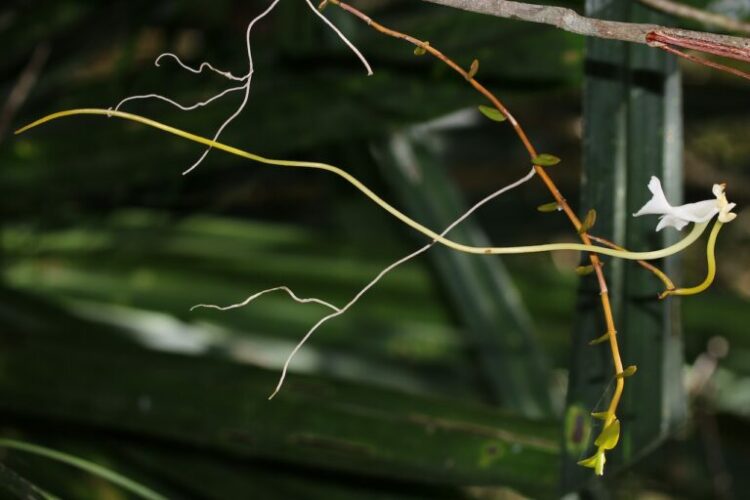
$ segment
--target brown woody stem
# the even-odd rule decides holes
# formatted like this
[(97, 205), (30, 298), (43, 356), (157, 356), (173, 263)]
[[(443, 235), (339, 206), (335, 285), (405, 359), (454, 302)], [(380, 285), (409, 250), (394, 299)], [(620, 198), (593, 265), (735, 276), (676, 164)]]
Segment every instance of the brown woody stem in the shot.
[[(359, 10), (339, 0), (328, 0), (328, 2), (339, 7), (360, 19), (369, 26), (381, 33), (395, 38), (404, 40), (420, 48), (440, 60), (462, 76), (466, 80), (480, 93), (491, 102), (493, 106), (503, 114), (511, 125), (527, 151), (532, 161), (539, 155), (518, 121), (499, 99), (464, 69), (429, 43), (408, 35), (383, 26)], [(606, 282), (603, 272), (600, 258), (594, 254), (590, 254), (589, 259), (595, 271), (600, 291), (600, 297), (611, 350), (615, 375), (624, 372), (618, 344), (615, 325)], [(581, 231), (581, 222), (544, 168), (540, 165), (533, 164), (535, 171), (566, 215), (585, 244), (591, 244), (591, 239), (586, 231)], [(607, 412), (608, 416), (605, 422), (605, 426), (614, 421), (616, 410), (619, 404), (624, 386), (624, 378), (617, 378), (615, 390)]]

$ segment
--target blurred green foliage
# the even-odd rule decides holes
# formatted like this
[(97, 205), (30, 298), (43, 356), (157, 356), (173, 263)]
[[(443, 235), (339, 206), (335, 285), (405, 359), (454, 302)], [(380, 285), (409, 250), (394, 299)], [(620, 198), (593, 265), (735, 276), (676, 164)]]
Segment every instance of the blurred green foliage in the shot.
[[(112, 106), (128, 95), (158, 92), (185, 103), (205, 99), (226, 87), (220, 76), (187, 74), (168, 61), (155, 69), (153, 59), (169, 50), (194, 63), (206, 60), (240, 75), (247, 69), (242, 37), (248, 21), (266, 5), (260, 2), (26, 0), (0, 6), (0, 95), (5, 103), (36, 50), (50, 50), (19, 108), (0, 116), (11, 124), (0, 139), (0, 262), (3, 267), (0, 312), (0, 405), (4, 434), (66, 450), (111, 467), (173, 498), (513, 498), (509, 488), (531, 497), (552, 497), (557, 488), (559, 409), (564, 396), (576, 283), (575, 256), (524, 256), (478, 263), (433, 252), (391, 273), (347, 314), (323, 327), (296, 360), (286, 389), (268, 403), (281, 363), (302, 334), (325, 312), (317, 306), (296, 304), (283, 295), (268, 295), (247, 308), (225, 313), (188, 309), (196, 303), (234, 303), (261, 289), (286, 284), (300, 294), (342, 304), (388, 264), (424, 244), (341, 181), (323, 173), (278, 169), (239, 161), (215, 152), (190, 176), (179, 174), (201, 154), (201, 148), (144, 128), (106, 119), (76, 117), (15, 138), (10, 130), (49, 112), (71, 107)], [(413, 197), (393, 177), (413, 165), (386, 164), (372, 153), (397, 134), (417, 131), (427, 121), (482, 104), (459, 77), (400, 42), (384, 38), (332, 8), (325, 13), (352, 37), (374, 66), (375, 75), (367, 78), (355, 58), (300, 2), (285, 2), (252, 33), (256, 69), (249, 106), (224, 134), (223, 141), (268, 156), (321, 160), (344, 166), (394, 202), (433, 224), (444, 224), (464, 206), (525, 173), (528, 161), (509, 130), (469, 112), (454, 114), (458, 121), (428, 126), (426, 155), (420, 162), (432, 184)], [(466, 14), (422, 3), (382, 0), (361, 6), (384, 23), (428, 40), (466, 66), (480, 59), (479, 77), (509, 103), (541, 148), (565, 159), (554, 173), (569, 200), (576, 200), (580, 169), (580, 99), (584, 56), (582, 39), (548, 28)], [(684, 308), (686, 358), (693, 375), (710, 338), (723, 337), (730, 346), (717, 375), (696, 399), (709, 410), (696, 412), (687, 431), (631, 473), (611, 480), (610, 486), (628, 499), (651, 491), (700, 498), (716, 492), (701, 476), (717, 474), (706, 443), (720, 443), (724, 467), (737, 493), (748, 479), (739, 474), (748, 443), (750, 341), (745, 333), (750, 282), (746, 249), (750, 231), (741, 219), (721, 237), (719, 285)], [(749, 157), (742, 139), (750, 96), (744, 83), (686, 68), (687, 198), (693, 198), (716, 180), (727, 179), (732, 201), (750, 200)], [(549, 198), (540, 185), (530, 184), (481, 210), (468, 232), (504, 245), (573, 238), (562, 218), (534, 211)], [(2, 451), (0, 481), (8, 494), (32, 494), (31, 483), (64, 498), (127, 498), (109, 484), (44, 460)], [(189, 114), (157, 101), (138, 101), (125, 108), (209, 136), (241, 99), (236, 94)], [(703, 257), (698, 252), (685, 258), (685, 282), (701, 277)], [(519, 394), (547, 406), (544, 420), (527, 419), (528, 407)], [(495, 308), (532, 320), (511, 331)], [(514, 358), (514, 365), (493, 366), (487, 351)], [(506, 373), (521, 375), (532, 367), (539, 376), (499, 382)], [(710, 418), (721, 423), (721, 434), (710, 442)], [(491, 303), (464, 299), (493, 292)], [(513, 338), (531, 348), (513, 351)], [(497, 290), (518, 290), (518, 301)]]

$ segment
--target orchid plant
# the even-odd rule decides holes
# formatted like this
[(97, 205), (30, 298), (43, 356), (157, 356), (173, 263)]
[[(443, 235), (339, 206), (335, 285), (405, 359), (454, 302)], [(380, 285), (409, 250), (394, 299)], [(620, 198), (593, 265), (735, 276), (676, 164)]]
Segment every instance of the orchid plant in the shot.
[[(724, 184), (714, 184), (712, 190), (715, 198), (673, 207), (666, 198), (659, 179), (653, 176), (647, 186), (653, 197), (632, 216), (660, 215), (655, 231), (660, 231), (666, 227), (672, 227), (680, 231), (691, 222), (697, 227), (705, 228), (714, 217), (718, 216), (708, 240), (707, 250), (708, 272), (706, 279), (700, 285), (690, 288), (668, 289), (660, 295), (660, 299), (670, 295), (689, 295), (703, 292), (713, 282), (716, 267), (714, 251), (716, 238), (722, 225), (735, 219), (737, 215), (731, 211), (737, 204), (729, 203), (726, 197)], [(597, 475), (602, 475), (606, 461), (606, 451), (614, 448), (618, 443), (620, 434), (620, 422), (612, 412), (594, 412), (591, 416), (604, 421), (604, 428), (595, 440), (596, 452), (591, 456), (578, 462), (582, 466), (594, 469)], [(635, 366), (623, 370), (621, 378), (635, 374)]]
[[(620, 436), (620, 422), (617, 417), (617, 410), (624, 386), (624, 379), (636, 373), (636, 366), (624, 367), (620, 355), (612, 311), (599, 255), (638, 261), (644, 267), (655, 274), (666, 285), (660, 299), (672, 295), (690, 295), (705, 290), (715, 278), (714, 249), (717, 235), (723, 225), (737, 217), (732, 211), (736, 204), (727, 202), (724, 184), (713, 185), (713, 199), (673, 207), (667, 200), (658, 178), (653, 177), (647, 186), (653, 197), (633, 216), (660, 215), (656, 232), (670, 226), (680, 231), (692, 222), (693, 228), (681, 241), (660, 250), (633, 252), (591, 234), (597, 213), (592, 210), (582, 221), (573, 211), (548, 173), (547, 168), (561, 162), (555, 155), (537, 152), (519, 122), (502, 102), (476, 79), (480, 64), (475, 60), (468, 69), (464, 69), (428, 42), (383, 26), (357, 9), (339, 0), (325, 0), (320, 6), (333, 5), (351, 14), (382, 34), (403, 40), (415, 46), (415, 56), (430, 54), (455, 71), (487, 101), (478, 110), (490, 120), (510, 124), (529, 156), (530, 170), (515, 182), (499, 189), (475, 205), (444, 230), (438, 231), (424, 226), (388, 203), (363, 183), (342, 168), (321, 162), (271, 159), (218, 141), (221, 130), (242, 110), (247, 101), (254, 67), (250, 46), (250, 33), (256, 22), (270, 13), (280, 0), (274, 0), (260, 15), (251, 21), (246, 32), (246, 40), (249, 68), (245, 77), (236, 77), (229, 72), (218, 70), (208, 63), (192, 69), (173, 54), (163, 54), (157, 61), (166, 56), (176, 59), (180, 66), (195, 73), (208, 69), (243, 85), (228, 89), (211, 99), (189, 106), (183, 105), (165, 97), (152, 94), (125, 98), (114, 108), (92, 108), (61, 111), (42, 118), (16, 131), (21, 133), (40, 125), (61, 118), (76, 115), (99, 115), (119, 118), (143, 124), (209, 147), (201, 158), (187, 170), (192, 171), (212, 148), (255, 162), (273, 166), (317, 169), (329, 172), (344, 179), (392, 216), (429, 238), (426, 245), (388, 266), (343, 306), (337, 306), (318, 299), (297, 297), (288, 287), (282, 286), (256, 293), (243, 302), (225, 307), (203, 304), (195, 307), (212, 307), (223, 310), (246, 305), (268, 292), (283, 290), (296, 302), (316, 302), (331, 309), (331, 313), (325, 316), (308, 331), (286, 360), (278, 384), (271, 397), (278, 393), (285, 379), (289, 365), (297, 351), (323, 323), (344, 313), (387, 273), (439, 243), (457, 251), (478, 254), (517, 254), (571, 250), (586, 252), (591, 264), (581, 271), (595, 273), (601, 290), (601, 303), (606, 325), (606, 333), (590, 343), (595, 344), (607, 342), (611, 351), (616, 380), (616, 388), (606, 411), (591, 414), (604, 422), (603, 429), (594, 442), (596, 453), (578, 464), (593, 468), (596, 474), (603, 474), (607, 451), (616, 446)], [(564, 213), (581, 239), (581, 243), (557, 243), (504, 247), (475, 247), (451, 240), (446, 236), (449, 231), (488, 201), (534, 178), (539, 178), (548, 189), (555, 201), (538, 208), (543, 212), (558, 211)], [(156, 97), (187, 111), (206, 105), (232, 91), (243, 91), (245, 95), (242, 105), (221, 127), (213, 138), (203, 137), (148, 118), (119, 110), (122, 105), (135, 99)], [(705, 281), (692, 288), (677, 288), (663, 272), (647, 262), (678, 253), (699, 239), (712, 219), (718, 216), (708, 239), (707, 250), (708, 272)], [(355, 53), (370, 75), (372, 70), (364, 57), (326, 17), (313, 7), (314, 12), (326, 22)]]

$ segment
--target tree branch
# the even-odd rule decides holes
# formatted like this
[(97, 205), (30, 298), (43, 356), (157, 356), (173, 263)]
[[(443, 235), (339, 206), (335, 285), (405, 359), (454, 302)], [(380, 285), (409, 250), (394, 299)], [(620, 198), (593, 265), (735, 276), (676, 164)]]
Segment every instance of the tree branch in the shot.
[(708, 26), (712, 26), (721, 29), (746, 34), (750, 34), (750, 24), (724, 15), (706, 11), (687, 5), (670, 0), (639, 0), (644, 4), (663, 12), (679, 17), (696, 21)]
[(507, 0), (422, 0), (429, 2), (462, 10), (490, 15), (498, 17), (550, 25), (566, 31), (586, 36), (652, 45), (659, 45), (647, 36), (654, 33), (705, 43), (706, 47), (700, 50), (711, 53), (710, 46), (725, 47), (744, 54), (744, 57), (734, 57), (743, 60), (750, 60), (750, 39), (740, 37), (666, 27), (653, 24), (618, 22), (585, 17), (568, 8), (525, 3)]

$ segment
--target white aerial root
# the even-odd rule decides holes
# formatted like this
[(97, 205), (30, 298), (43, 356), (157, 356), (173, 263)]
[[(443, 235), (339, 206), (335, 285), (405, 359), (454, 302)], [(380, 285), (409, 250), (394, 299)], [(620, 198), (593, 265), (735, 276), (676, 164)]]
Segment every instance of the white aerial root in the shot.
[(129, 101), (152, 98), (164, 101), (174, 106), (183, 111), (190, 111), (205, 106), (229, 93), (244, 90), (246, 86), (240, 86), (227, 89), (216, 95), (204, 101), (200, 101), (191, 105), (184, 105), (159, 94), (147, 94), (130, 96), (120, 101), (114, 108), (115, 111), (119, 111), (121, 106)]
[(247, 79), (247, 75), (242, 77), (234, 76), (230, 71), (223, 71), (216, 68), (208, 62), (202, 62), (197, 69), (182, 62), (180, 57), (173, 53), (167, 52), (159, 55), (154, 63), (156, 67), (160, 67), (160, 62), (162, 58), (169, 57), (174, 59), (176, 63), (184, 69), (195, 74), (201, 74), (205, 68), (230, 80), (239, 81), (244, 81)]
[[(264, 11), (250, 22), (247, 28), (245, 37), (246, 41), (246, 48), (248, 60), (248, 72), (246, 75), (246, 81), (244, 87), (245, 92), (241, 103), (237, 109), (224, 121), (214, 134), (213, 141), (217, 141), (224, 129), (243, 111), (247, 104), (249, 97), (251, 86), (252, 78), (254, 71), (254, 66), (250, 41), (250, 37), (252, 29), (256, 23), (262, 19), (274, 9), (280, 0), (274, 0), (265, 11)], [(184, 176), (197, 167), (206, 157), (212, 148), (208, 147), (203, 153), (191, 166), (182, 173)]]
[[(288, 287), (283, 286), (262, 291), (251, 296), (240, 303), (224, 307), (213, 305), (204, 305), (194, 306), (191, 310), (197, 307), (208, 307), (220, 310), (227, 310), (245, 306), (262, 295), (277, 290), (285, 290), (295, 300), (302, 303), (313, 302), (325, 305), (335, 311), (322, 318), (308, 330), (304, 336), (289, 354), (283, 366), (281, 376), (275, 389), (269, 397), (270, 400), (279, 392), (285, 380), (290, 363), (296, 354), (317, 329), (326, 322), (345, 313), (369, 290), (391, 271), (399, 266), (425, 252), (438, 242), (434, 240), (417, 250), (391, 264), (384, 269), (366, 285), (346, 304), (340, 308), (316, 298), (299, 299)], [(442, 237), (471, 215), (482, 206), (497, 197), (521, 185), (531, 179), (536, 171), (532, 168), (525, 176), (518, 180), (501, 188), (479, 201), (446, 228), (440, 235)]]
[(307, 3), (311, 10), (327, 24), (339, 37), (354, 53), (360, 60), (365, 67), (369, 77), (373, 74), (371, 67), (366, 59), (363, 55), (345, 35), (327, 18), (315, 7), (311, 0), (306, 0)]
[[(242, 86), (229, 88), (206, 100), (190, 105), (183, 105), (174, 100), (159, 94), (147, 94), (131, 96), (123, 99), (113, 108), (118, 112), (122, 105), (128, 102), (136, 100), (154, 98), (168, 103), (183, 111), (191, 111), (207, 105), (232, 92), (244, 90), (244, 95), (242, 101), (238, 107), (219, 127), (213, 136), (213, 140), (217, 141), (224, 130), (245, 108), (248, 103), (254, 68), (250, 39), (251, 32), (255, 24), (271, 12), (281, 0), (274, 0), (265, 10), (250, 22), (247, 28), (245, 37), (248, 62), (248, 72), (242, 77), (236, 76), (230, 72), (218, 69), (208, 62), (202, 62), (197, 68), (185, 64), (176, 54), (168, 52), (160, 54), (155, 61), (155, 66), (160, 67), (160, 63), (163, 58), (173, 58), (181, 68), (195, 74), (200, 74), (206, 69), (233, 81), (245, 82)], [(307, 4), (315, 14), (323, 20), (354, 53), (364, 65), (368, 75), (373, 75), (371, 67), (363, 55), (330, 20), (323, 16), (310, 0), (306, 0)], [(202, 154), (190, 167), (183, 171), (183, 175), (188, 174), (204, 160), (212, 148), (208, 147)]]
[(274, 291), (283, 290), (295, 301), (299, 303), (316, 303), (324, 306), (337, 312), (341, 309), (325, 301), (315, 298), (299, 298), (292, 290), (285, 286), (280, 286), (264, 290), (252, 295), (243, 301), (239, 303), (226, 306), (221, 306), (210, 304), (200, 304), (193, 306), (190, 310), (192, 311), (198, 308), (207, 308), (216, 309), (221, 311), (225, 311), (245, 306), (261, 296)]
[[(269, 397), (270, 401), (280, 390), (286, 377), (289, 366), (293, 358), (299, 350), (318, 328), (327, 321), (343, 314), (357, 302), (364, 294), (384, 277), (388, 273), (395, 268), (425, 252), (438, 242), (434, 240), (410, 254), (394, 262), (384, 269), (371, 281), (364, 287), (345, 305), (337, 311), (330, 314), (322, 318), (311, 328), (290, 353), (283, 366), (282, 373), (275, 389)], [(440, 233), (441, 238), (471, 215), (482, 206), (500, 195), (521, 185), (531, 179), (536, 174), (533, 167), (524, 177), (495, 191), (475, 204)]]

